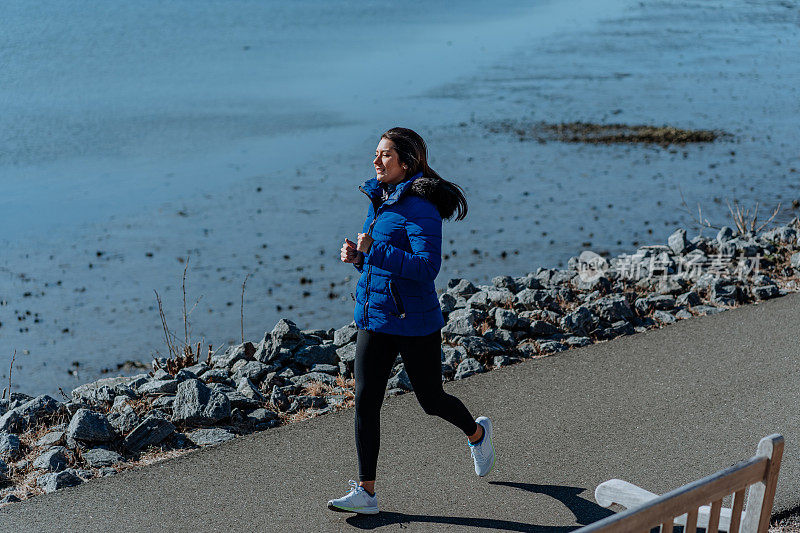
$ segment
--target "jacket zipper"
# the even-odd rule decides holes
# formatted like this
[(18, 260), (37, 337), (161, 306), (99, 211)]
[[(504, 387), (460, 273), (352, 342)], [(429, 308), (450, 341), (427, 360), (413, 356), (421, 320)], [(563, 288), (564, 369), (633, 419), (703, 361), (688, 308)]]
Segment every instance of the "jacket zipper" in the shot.
[[(365, 329), (368, 329), (368, 308), (370, 280), (371, 269), (371, 265), (368, 264), (366, 282), (366, 290), (364, 306), (364, 313)], [(367, 234), (371, 236), (372, 231), (377, 219), (379, 206), (360, 185), (359, 190), (365, 194), (373, 204), (374, 216), (372, 221), (368, 229)]]

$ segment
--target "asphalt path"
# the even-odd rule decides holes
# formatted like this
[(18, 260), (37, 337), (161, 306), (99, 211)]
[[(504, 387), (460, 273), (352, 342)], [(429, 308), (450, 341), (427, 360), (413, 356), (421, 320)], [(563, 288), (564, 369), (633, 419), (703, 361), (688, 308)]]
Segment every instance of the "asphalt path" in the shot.
[(594, 504), (593, 488), (604, 480), (618, 476), (659, 494), (754, 455), (759, 438), (778, 431), (787, 438), (774, 509), (775, 513), (800, 507), (800, 454), (796, 451), (800, 436), (800, 293), (743, 307), (492, 371), (445, 385), (446, 390), (462, 399), (475, 416), (488, 415), (494, 422), (497, 459), (494, 471), (484, 479), (475, 476), (465, 437), (452, 425), (424, 414), (412, 394), (386, 399), (382, 412), (382, 445), (376, 488), (382, 513), (365, 517), (328, 511), (325, 502), (346, 492), (348, 479), (357, 479), (352, 409), (236, 439), (216, 447), (202, 449), (184, 456), (0, 508), (0, 531), (339, 531), (356, 530), (477, 531), (483, 529), (553, 533), (567, 532), (606, 516), (610, 512)]

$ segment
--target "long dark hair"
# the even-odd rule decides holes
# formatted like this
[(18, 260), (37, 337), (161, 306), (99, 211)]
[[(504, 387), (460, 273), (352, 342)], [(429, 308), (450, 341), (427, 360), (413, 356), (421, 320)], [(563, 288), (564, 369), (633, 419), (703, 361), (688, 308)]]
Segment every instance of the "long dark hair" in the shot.
[(456, 184), (444, 179), (427, 164), (427, 147), (425, 142), (419, 134), (409, 128), (394, 127), (383, 133), (380, 137), (392, 141), (402, 164), (407, 165), (406, 176), (412, 176), (421, 171), (424, 177), (434, 181), (435, 187), (434, 202), (442, 218), (449, 219), (457, 212), (456, 220), (462, 220), (466, 216), (468, 208), (466, 199), (462, 188)]

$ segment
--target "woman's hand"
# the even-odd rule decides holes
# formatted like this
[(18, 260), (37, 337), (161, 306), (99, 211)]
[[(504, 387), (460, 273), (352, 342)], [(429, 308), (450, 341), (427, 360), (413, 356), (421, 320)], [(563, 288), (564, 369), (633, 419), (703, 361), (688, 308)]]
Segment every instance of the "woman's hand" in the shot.
[(374, 240), (369, 234), (363, 233), (358, 233), (358, 239), (357, 250), (365, 254), (369, 251), (370, 247)]
[(347, 263), (355, 263), (359, 262), (359, 252), (355, 243), (350, 240), (346, 238), (341, 250), (341, 261)]

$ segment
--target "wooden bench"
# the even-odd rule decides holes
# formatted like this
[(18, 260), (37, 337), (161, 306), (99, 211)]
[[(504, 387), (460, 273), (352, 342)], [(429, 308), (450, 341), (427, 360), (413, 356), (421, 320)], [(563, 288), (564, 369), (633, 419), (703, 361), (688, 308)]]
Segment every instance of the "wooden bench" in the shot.
[[(696, 527), (705, 527), (707, 533), (726, 531), (730, 533), (767, 533), (784, 445), (784, 440), (781, 435), (776, 434), (760, 439), (755, 457), (659, 496), (625, 481), (613, 479), (600, 484), (595, 490), (595, 498), (599, 505), (609, 508), (614, 502), (628, 509), (577, 530), (572, 533), (647, 533), (660, 526), (661, 533), (672, 533), (674, 525), (684, 525), (684, 533), (696, 533)], [(732, 494), (733, 498), (732, 508), (722, 508), (722, 498)], [(745, 491), (749, 487), (745, 506)]]

